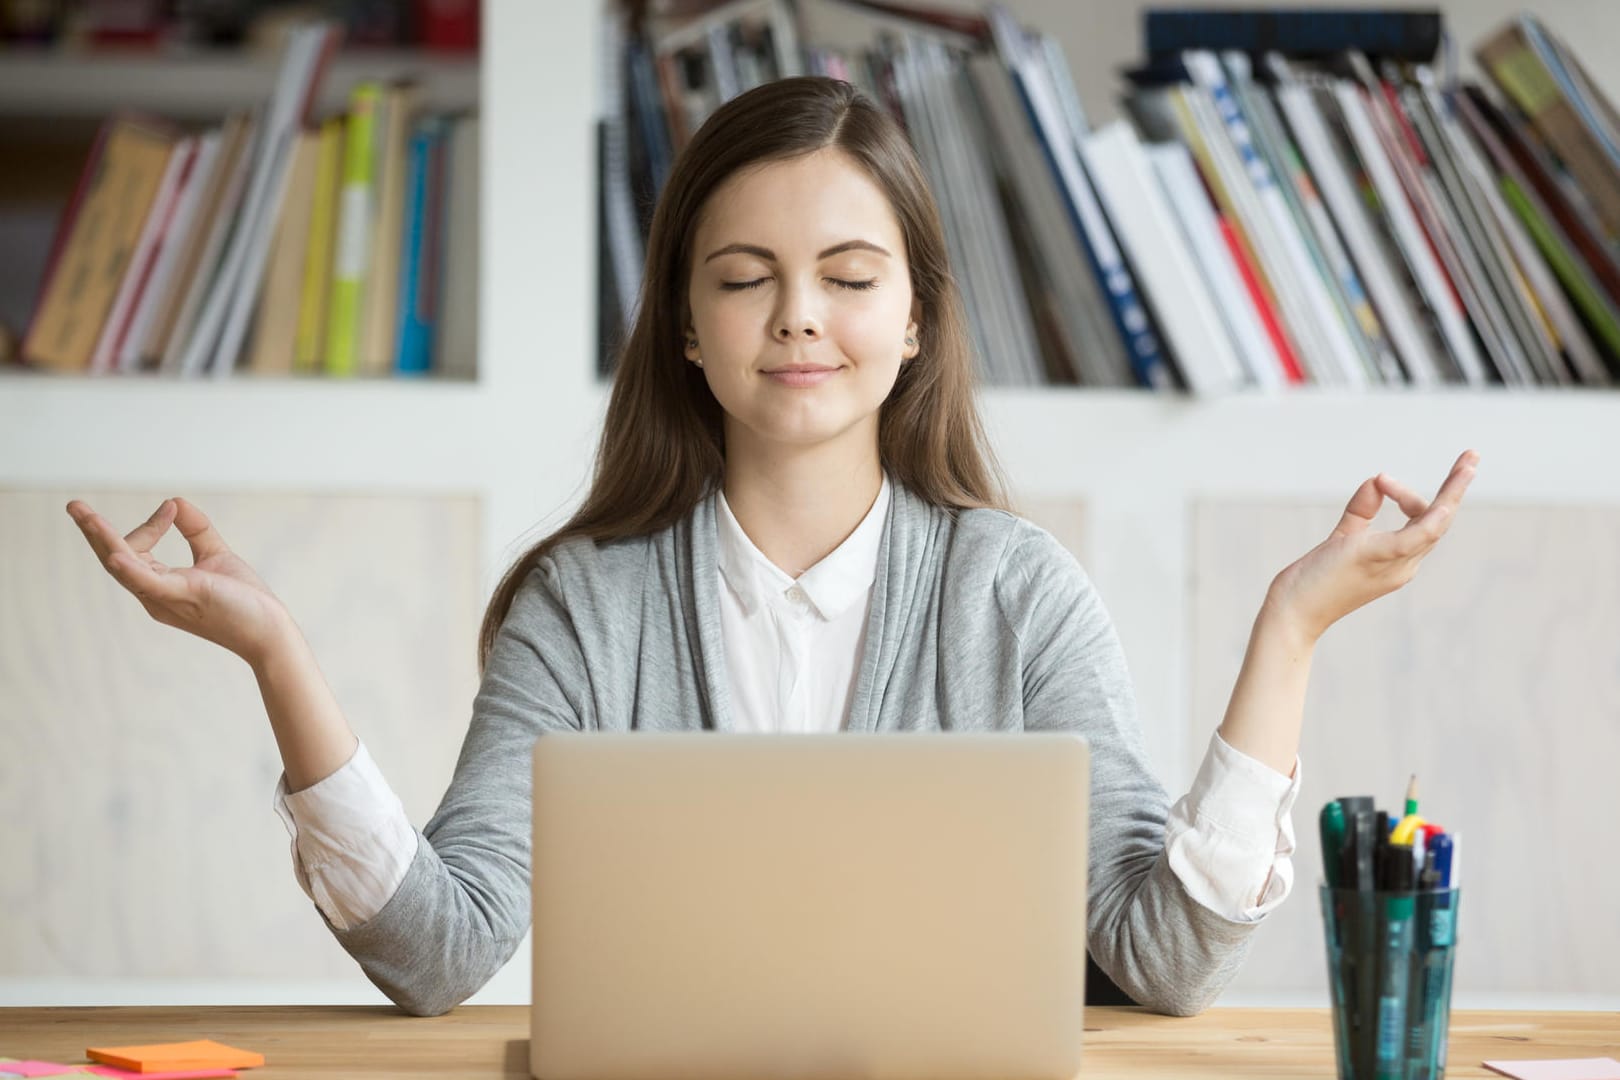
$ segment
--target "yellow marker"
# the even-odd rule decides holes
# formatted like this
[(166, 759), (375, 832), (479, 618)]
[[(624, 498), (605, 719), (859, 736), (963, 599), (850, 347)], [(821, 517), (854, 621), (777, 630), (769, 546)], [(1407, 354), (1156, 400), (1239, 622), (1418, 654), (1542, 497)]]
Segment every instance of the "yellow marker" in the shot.
[(1390, 843), (1395, 845), (1412, 846), (1415, 834), (1425, 823), (1424, 819), (1414, 813), (1404, 816), (1392, 832), (1390, 838)]

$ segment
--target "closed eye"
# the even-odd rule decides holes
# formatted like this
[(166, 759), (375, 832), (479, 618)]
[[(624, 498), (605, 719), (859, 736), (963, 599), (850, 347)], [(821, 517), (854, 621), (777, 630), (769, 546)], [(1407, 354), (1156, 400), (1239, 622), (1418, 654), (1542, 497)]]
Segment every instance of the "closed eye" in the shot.
[[(827, 280), (845, 289), (856, 291), (868, 290), (876, 287), (876, 278), (863, 281), (851, 281), (829, 278)], [(728, 291), (737, 291), (753, 288), (768, 280), (767, 277), (745, 282), (721, 282), (721, 288)]]

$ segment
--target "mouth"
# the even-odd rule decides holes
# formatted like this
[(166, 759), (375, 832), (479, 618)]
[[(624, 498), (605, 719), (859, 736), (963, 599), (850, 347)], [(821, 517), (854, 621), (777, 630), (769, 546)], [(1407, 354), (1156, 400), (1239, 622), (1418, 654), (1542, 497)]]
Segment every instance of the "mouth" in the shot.
[(790, 387), (810, 387), (827, 380), (838, 372), (840, 368), (821, 365), (796, 364), (763, 371), (765, 376), (776, 383)]

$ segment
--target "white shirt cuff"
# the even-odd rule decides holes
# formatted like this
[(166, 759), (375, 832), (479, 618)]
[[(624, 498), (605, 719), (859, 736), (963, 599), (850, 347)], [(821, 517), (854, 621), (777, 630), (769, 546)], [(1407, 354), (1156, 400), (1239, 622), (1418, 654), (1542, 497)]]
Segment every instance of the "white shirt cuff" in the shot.
[(294, 871), (299, 884), (335, 929), (344, 930), (360, 925), (381, 910), (393, 896), (415, 856), (418, 838), (402, 806), (361, 741), (355, 751), (347, 763), (315, 784), (296, 793), (288, 793), (285, 772), (279, 778), (272, 804), (291, 836)]
[(1291, 811), (1300, 790), (1301, 768), (1297, 754), (1291, 775), (1285, 777), (1269, 766), (1233, 748), (1215, 732), (1189, 792), (1174, 804), (1167, 827), (1166, 844), (1171, 868), (1197, 902), (1233, 922), (1256, 923), (1283, 901), (1292, 889), (1295, 840)]

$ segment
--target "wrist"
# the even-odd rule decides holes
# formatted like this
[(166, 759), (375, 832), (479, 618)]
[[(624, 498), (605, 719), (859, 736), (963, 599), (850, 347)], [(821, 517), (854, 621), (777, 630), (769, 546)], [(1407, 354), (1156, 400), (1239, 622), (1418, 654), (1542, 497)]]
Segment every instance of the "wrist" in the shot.
[(1275, 581), (1268, 591), (1256, 620), (1255, 635), (1265, 637), (1274, 641), (1292, 655), (1312, 652), (1324, 628), (1320, 628), (1293, 604), (1288, 600), (1286, 592)]
[(285, 668), (289, 661), (296, 659), (307, 647), (300, 630), (289, 614), (277, 617), (269, 630), (256, 642), (241, 653), (241, 657), (261, 680), (273, 669)]

